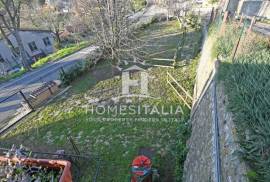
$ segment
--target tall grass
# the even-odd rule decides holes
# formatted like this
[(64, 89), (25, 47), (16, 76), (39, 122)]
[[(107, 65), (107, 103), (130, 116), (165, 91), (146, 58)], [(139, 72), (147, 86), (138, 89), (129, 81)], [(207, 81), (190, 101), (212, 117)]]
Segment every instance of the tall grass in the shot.
[(223, 54), (226, 61), (221, 64), (219, 75), (219, 79), (224, 83), (227, 96), (228, 94), (229, 104), (228, 109), (233, 113), (240, 145), (242, 157), (246, 160), (249, 165), (251, 170), (247, 174), (251, 181), (270, 181), (270, 112), (270, 50), (265, 38), (252, 33), (245, 36), (240, 46), (239, 51), (234, 63), (232, 63), (229, 56), (232, 51), (231, 47), (236, 43), (233, 36), (230, 34), (225, 34), (222, 40), (218, 40), (217, 46), (223, 42), (223, 45), (229, 45), (230, 49), (216, 49), (219, 51), (227, 54)]
[[(230, 56), (233, 50), (235, 44), (239, 38), (241, 33), (240, 29), (238, 28), (237, 24), (228, 24), (230, 25), (226, 26), (226, 30), (225, 30), (224, 34), (220, 35), (218, 30), (215, 26), (213, 32), (217, 38), (213, 46), (213, 53), (214, 57), (220, 56), (218, 57), (226, 58)], [(217, 24), (216, 26), (218, 26)]]

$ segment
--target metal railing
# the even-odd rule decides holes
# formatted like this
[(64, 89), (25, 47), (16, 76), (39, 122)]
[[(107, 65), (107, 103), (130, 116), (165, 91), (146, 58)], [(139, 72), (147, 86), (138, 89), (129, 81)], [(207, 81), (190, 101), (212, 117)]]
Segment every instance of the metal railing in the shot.
[(27, 98), (26, 94), (21, 90), (20, 90), (6, 96), (2, 96), (3, 98), (0, 102), (0, 116), (1, 114), (0, 121), (0, 135), (2, 135), (3, 134), (13, 126), (21, 119), (27, 115), (34, 110), (34, 108), (31, 104)]

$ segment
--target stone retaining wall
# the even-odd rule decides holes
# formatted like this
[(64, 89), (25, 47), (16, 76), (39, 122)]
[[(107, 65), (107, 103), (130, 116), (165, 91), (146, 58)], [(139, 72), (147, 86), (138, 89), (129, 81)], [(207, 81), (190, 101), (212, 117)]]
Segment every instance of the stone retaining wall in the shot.
[(237, 153), (239, 146), (237, 143), (237, 138), (232, 113), (228, 112), (227, 109), (228, 102), (224, 90), (222, 83), (217, 83), (216, 95), (212, 85), (217, 82), (212, 82), (211, 72), (215, 72), (214, 69), (213, 62), (211, 59), (211, 53), (212, 41), (206, 41), (204, 47), (202, 55), (204, 55), (200, 61), (197, 71), (197, 74), (194, 98), (194, 102), (190, 122), (192, 126), (192, 134), (187, 144), (189, 149), (185, 163), (183, 181), (186, 182), (207, 182), (216, 181), (215, 164), (215, 157), (214, 126), (213, 113), (215, 112), (214, 105), (214, 100), (216, 100), (219, 131), (220, 153), (219, 151), (220, 159), (221, 181), (227, 182), (244, 182), (248, 181), (245, 174), (246, 174), (248, 169), (245, 164), (240, 158)]
[(235, 127), (233, 120), (233, 116), (232, 113), (227, 111), (226, 107), (228, 104), (228, 100), (224, 92), (223, 84), (219, 84), (217, 88), (217, 103), (218, 111), (219, 125), (220, 145), (221, 165), (222, 177), (222, 181), (227, 182), (244, 182), (248, 181), (248, 180), (245, 175), (247, 170), (248, 170), (245, 164), (240, 158), (237, 154), (240, 148), (238, 144), (236, 143), (237, 139)]
[(213, 148), (212, 143), (212, 135), (213, 137), (212, 128), (212, 119), (211, 106), (212, 108), (211, 92), (208, 90), (198, 106), (198, 108), (191, 119), (192, 129), (192, 133), (190, 138), (188, 142), (189, 152), (188, 152), (184, 167), (184, 171), (183, 182), (205, 182), (212, 181), (213, 177), (212, 168), (213, 164), (212, 153)]

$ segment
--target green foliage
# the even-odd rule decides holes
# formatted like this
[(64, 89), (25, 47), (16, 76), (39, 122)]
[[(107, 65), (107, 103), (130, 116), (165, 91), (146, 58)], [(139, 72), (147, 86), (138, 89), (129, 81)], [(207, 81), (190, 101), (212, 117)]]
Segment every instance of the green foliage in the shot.
[(76, 80), (77, 79), (83, 75), (83, 74), (87, 73), (94, 64), (92, 60), (88, 59), (89, 60), (86, 60), (84, 64), (82, 63), (81, 62), (73, 66), (69, 69), (66, 71), (61, 71), (60, 78), (63, 84), (66, 85), (70, 85), (72, 81)]
[[(232, 53), (234, 46), (239, 38), (240, 34), (240, 30), (232, 25), (228, 24), (226, 27), (226, 30), (224, 35), (220, 36), (218, 36), (216, 42), (214, 43), (213, 50), (214, 57), (220, 56), (224, 58), (225, 58), (229, 57)], [(214, 27), (212, 31), (216, 31), (214, 29)]]
[(221, 0), (209, 0), (209, 3), (214, 4), (219, 2)]
[(132, 7), (135, 12), (142, 10), (145, 6), (146, 6), (147, 2), (146, 0), (133, 0), (132, 3)]
[(20, 71), (9, 75), (5, 77), (0, 77), (0, 83), (8, 81), (12, 79), (13, 79), (17, 78), (21, 76), (25, 73), (26, 73), (26, 70), (23, 68), (22, 67)]
[(252, 181), (256, 180), (257, 176), (257, 173), (254, 171), (248, 171), (247, 173), (247, 177)]
[(61, 49), (54, 53), (46, 57), (42, 58), (34, 63), (32, 66), (32, 68), (38, 68), (49, 62), (51, 62), (56, 61), (69, 55), (79, 50), (88, 46), (90, 44), (87, 42), (83, 42), (79, 44), (73, 44), (68, 46), (68, 47)]
[(190, 127), (187, 122), (185, 122), (178, 126), (177, 130), (178, 136), (178, 140), (176, 146), (176, 162), (177, 164), (175, 170), (176, 178), (176, 182), (182, 182), (182, 178), (184, 173), (183, 163), (184, 164), (188, 150), (186, 143), (186, 142), (190, 136), (191, 131)]
[(239, 56), (234, 64), (226, 62), (221, 64), (219, 78), (225, 83), (225, 89), (229, 99), (229, 109), (233, 112), (240, 144), (242, 149), (243, 157), (249, 164), (253, 172), (248, 174), (251, 180), (256, 181), (270, 181), (270, 138), (270, 121), (269, 123), (270, 91), (270, 51), (266, 46), (263, 49), (252, 52), (248, 54)]
[(187, 24), (188, 26), (196, 30), (199, 30), (201, 27), (201, 18), (200, 16), (193, 13), (189, 13), (191, 14), (188, 14), (186, 18)]

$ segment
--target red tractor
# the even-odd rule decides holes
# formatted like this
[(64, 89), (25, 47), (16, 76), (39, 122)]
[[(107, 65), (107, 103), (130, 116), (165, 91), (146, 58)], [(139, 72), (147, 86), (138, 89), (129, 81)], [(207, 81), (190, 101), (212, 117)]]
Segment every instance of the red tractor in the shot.
[(143, 155), (140, 155), (135, 158), (132, 163), (131, 174), (131, 181), (129, 182), (159, 182), (159, 175), (157, 170), (152, 168), (152, 164), (150, 159), (147, 157)]

